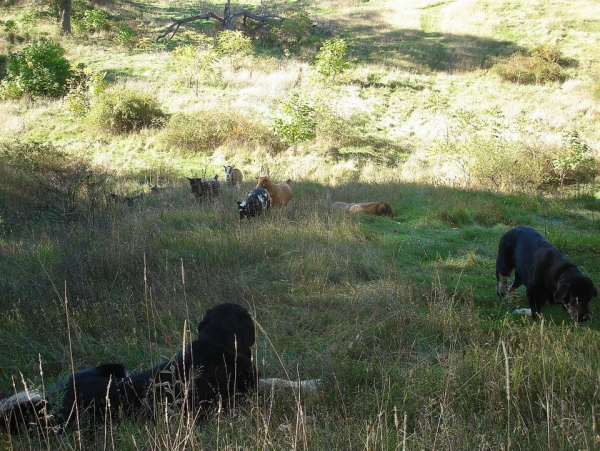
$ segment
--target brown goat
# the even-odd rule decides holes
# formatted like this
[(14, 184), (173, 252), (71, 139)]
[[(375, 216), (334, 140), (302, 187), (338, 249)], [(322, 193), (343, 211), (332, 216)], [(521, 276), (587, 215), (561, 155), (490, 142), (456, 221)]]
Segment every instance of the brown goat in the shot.
[(284, 206), (293, 198), (293, 193), (289, 185), (290, 181), (289, 179), (285, 182), (281, 182), (276, 184), (272, 182), (267, 176), (262, 176), (258, 178), (256, 187), (264, 187), (268, 191), (270, 198), (271, 202), (271, 206)]

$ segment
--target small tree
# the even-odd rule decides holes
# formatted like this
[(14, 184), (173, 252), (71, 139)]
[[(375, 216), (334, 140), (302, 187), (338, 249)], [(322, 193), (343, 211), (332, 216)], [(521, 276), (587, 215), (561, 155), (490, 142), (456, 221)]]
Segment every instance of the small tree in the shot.
[(315, 138), (316, 132), (316, 121), (315, 117), (316, 113), (315, 107), (307, 100), (301, 97), (299, 93), (293, 93), (287, 101), (282, 104), (277, 115), (273, 120), (273, 129), (275, 133), (281, 141), (287, 144), (293, 144)]
[(565, 133), (560, 151), (554, 158), (552, 162), (553, 167), (558, 176), (561, 188), (563, 188), (567, 180), (572, 179), (578, 182), (585, 181), (593, 178), (595, 174), (595, 160), (589, 153), (589, 147), (580, 137), (577, 131), (572, 131)]
[(0, 85), (0, 97), (19, 97), (27, 93), (33, 98), (48, 96), (49, 97), (60, 97), (65, 94), (67, 87), (67, 81), (71, 76), (71, 66), (68, 60), (64, 58), (64, 50), (59, 44), (43, 39), (27, 46), (19, 52), (9, 54), (9, 61), (7, 71), (7, 76)]
[(336, 76), (342, 73), (347, 69), (349, 65), (345, 58), (347, 48), (347, 44), (345, 40), (338, 38), (334, 38), (324, 42), (319, 52), (316, 57), (315, 69), (323, 77), (327, 79), (332, 79)]

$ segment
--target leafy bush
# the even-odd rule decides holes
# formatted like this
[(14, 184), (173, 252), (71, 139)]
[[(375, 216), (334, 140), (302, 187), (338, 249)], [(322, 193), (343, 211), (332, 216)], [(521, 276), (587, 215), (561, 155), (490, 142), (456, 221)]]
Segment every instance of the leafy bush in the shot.
[(196, 45), (184, 45), (176, 47), (171, 53), (176, 63), (176, 69), (179, 74), (188, 87), (195, 87), (200, 83), (204, 83), (212, 85), (216, 84), (220, 79), (221, 74), (217, 64), (218, 60), (218, 55), (215, 49), (213, 38), (205, 37)]
[(128, 24), (119, 22), (113, 22), (111, 26), (115, 33), (114, 41), (123, 46), (131, 47), (135, 43), (137, 35), (136, 31)]
[(314, 26), (313, 22), (309, 15), (305, 12), (300, 10), (295, 10), (286, 14), (285, 19), (280, 25), (272, 27), (266, 39), (268, 42), (285, 47), (298, 47), (309, 41), (312, 35)]
[(89, 10), (85, 10), (80, 18), (74, 17), (73, 21), (75, 26), (81, 30), (88, 33), (93, 33), (101, 31), (106, 31), (110, 29), (110, 22), (108, 14), (104, 11), (100, 9), (93, 9)]
[(68, 91), (63, 100), (64, 104), (69, 112), (76, 117), (83, 117), (88, 113), (91, 107), (91, 103), (93, 98), (98, 95), (106, 89), (107, 83), (104, 78), (106, 74), (92, 70), (79, 63), (75, 68), (72, 69), (73, 76), (68, 82)]
[(327, 79), (332, 79), (336, 76), (342, 73), (347, 69), (349, 65), (345, 58), (347, 50), (347, 44), (345, 40), (337, 38), (333, 38), (324, 42), (319, 51), (316, 57), (315, 68), (318, 74)]
[(154, 126), (161, 124), (166, 116), (159, 103), (152, 95), (142, 93), (127, 89), (113, 88), (106, 90), (99, 95), (93, 103), (89, 113), (88, 118), (91, 124), (99, 128), (114, 134), (124, 133), (139, 130), (142, 128)]
[(240, 31), (225, 30), (217, 35), (217, 43), (216, 50), (219, 55), (227, 57), (244, 56), (251, 54), (253, 49), (251, 39), (247, 37)]
[(492, 70), (505, 80), (522, 84), (539, 84), (557, 81), (564, 81), (567, 75), (560, 63), (562, 55), (558, 47), (551, 45), (540, 45), (530, 50), (527, 55), (519, 53), (512, 55), (507, 62), (496, 64)]
[(315, 138), (316, 132), (316, 110), (312, 102), (304, 98), (298, 93), (293, 93), (288, 100), (281, 104), (272, 122), (272, 128), (281, 141), (287, 144), (291, 144)]
[(570, 182), (581, 183), (589, 182), (593, 180), (597, 173), (595, 159), (591, 156), (588, 145), (582, 140), (576, 131), (564, 133), (561, 148), (554, 156), (552, 160), (552, 166), (558, 178), (558, 181), (561, 187)]
[(7, 76), (0, 85), (0, 98), (18, 97), (27, 94), (34, 98), (46, 96), (51, 97), (61, 97), (67, 90), (67, 81), (72, 75), (69, 61), (63, 57), (65, 50), (58, 44), (45, 39), (32, 43), (17, 53), (9, 53), (9, 61), (7, 69)]
[(208, 109), (196, 112), (192, 115), (188, 114), (177, 114), (173, 115), (163, 130), (161, 137), (162, 142), (169, 147), (190, 153), (209, 152), (226, 143), (235, 143), (236, 147), (245, 145), (249, 146), (264, 145), (271, 147), (276, 146), (274, 134), (258, 122), (254, 122), (242, 115), (231, 110), (215, 109)]
[[(492, 109), (483, 114), (478, 114), (465, 110), (458, 110), (447, 119), (448, 135), (445, 139), (438, 141), (429, 152), (437, 168), (435, 172), (438, 180), (445, 175), (446, 181), (452, 184), (469, 188), (474, 187), (495, 190), (533, 191), (547, 185), (553, 176), (548, 150), (542, 144), (537, 148), (528, 147), (520, 140), (506, 139), (503, 132), (513, 126), (506, 123), (499, 109)], [(511, 129), (511, 134), (516, 131)]]

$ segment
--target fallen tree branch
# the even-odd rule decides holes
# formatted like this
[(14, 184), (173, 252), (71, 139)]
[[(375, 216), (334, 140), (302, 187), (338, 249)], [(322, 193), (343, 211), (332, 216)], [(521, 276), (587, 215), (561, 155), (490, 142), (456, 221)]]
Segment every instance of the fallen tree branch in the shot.
[(212, 12), (208, 12), (203, 14), (188, 17), (180, 19), (174, 20), (172, 24), (167, 27), (164, 32), (160, 33), (155, 40), (155, 43), (163, 39), (168, 40), (172, 39), (178, 31), (181, 25), (198, 20), (209, 20), (213, 19), (217, 21), (227, 30), (231, 30), (234, 22), (238, 19), (243, 18), (244, 20), (251, 19), (258, 22), (265, 23), (272, 19), (275, 19), (282, 23), (285, 19), (284, 18), (276, 15), (258, 15), (246, 10), (242, 10), (236, 13), (226, 15), (224, 18), (219, 16)]

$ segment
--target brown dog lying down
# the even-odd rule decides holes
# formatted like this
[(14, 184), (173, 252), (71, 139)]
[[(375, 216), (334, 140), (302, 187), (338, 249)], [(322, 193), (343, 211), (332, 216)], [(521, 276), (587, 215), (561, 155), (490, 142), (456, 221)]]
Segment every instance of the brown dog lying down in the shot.
[(390, 205), (384, 202), (353, 203), (333, 202), (333, 207), (338, 209), (345, 210), (352, 212), (362, 212), (371, 214), (379, 216), (386, 216), (393, 219), (393, 213)]

